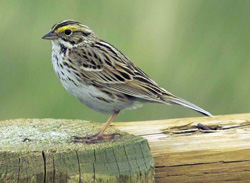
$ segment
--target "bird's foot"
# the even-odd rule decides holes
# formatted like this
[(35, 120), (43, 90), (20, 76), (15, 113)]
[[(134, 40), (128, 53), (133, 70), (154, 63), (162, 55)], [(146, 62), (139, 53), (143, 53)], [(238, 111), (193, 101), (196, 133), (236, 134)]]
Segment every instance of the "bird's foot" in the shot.
[(102, 134), (101, 136), (98, 132), (97, 134), (88, 136), (81, 137), (77, 136), (73, 136), (74, 140), (72, 141), (75, 143), (90, 143), (88, 144), (94, 143), (98, 143), (102, 141), (108, 141), (114, 139), (118, 136), (121, 137), (122, 135), (118, 133), (106, 134)]

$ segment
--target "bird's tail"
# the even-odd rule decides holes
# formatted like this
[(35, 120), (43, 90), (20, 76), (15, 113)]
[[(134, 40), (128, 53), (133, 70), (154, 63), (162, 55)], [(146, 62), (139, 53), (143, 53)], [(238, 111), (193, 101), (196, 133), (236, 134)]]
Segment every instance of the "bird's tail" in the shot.
[(205, 110), (199, 107), (194, 104), (192, 104), (192, 103), (180, 98), (176, 97), (167, 97), (163, 99), (165, 100), (163, 101), (166, 101), (166, 103), (181, 105), (187, 107), (196, 111), (206, 116), (212, 117), (214, 116)]

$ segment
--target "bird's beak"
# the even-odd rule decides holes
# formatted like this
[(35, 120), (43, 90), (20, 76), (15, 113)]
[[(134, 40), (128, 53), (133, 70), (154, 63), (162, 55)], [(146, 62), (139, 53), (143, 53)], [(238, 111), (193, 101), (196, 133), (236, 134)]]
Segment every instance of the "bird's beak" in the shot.
[(49, 32), (41, 38), (43, 39), (50, 40), (54, 40), (58, 38), (58, 36), (54, 33), (51, 31)]

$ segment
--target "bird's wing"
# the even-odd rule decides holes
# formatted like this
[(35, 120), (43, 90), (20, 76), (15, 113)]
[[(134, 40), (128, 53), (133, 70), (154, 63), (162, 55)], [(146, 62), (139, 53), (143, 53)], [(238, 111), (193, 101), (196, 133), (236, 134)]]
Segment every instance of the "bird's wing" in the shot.
[(164, 98), (167, 96), (172, 97), (176, 97), (162, 88), (161, 88), (152, 80), (141, 70), (137, 67), (124, 55), (108, 43), (102, 42), (97, 42), (94, 46), (88, 47), (82, 47), (79, 49), (73, 49), (69, 50), (69, 59), (71, 64), (80, 72), (79, 78), (97, 86), (103, 87), (109, 90), (125, 94), (146, 100), (158, 102), (162, 102), (162, 98)]
[(69, 59), (69, 63), (68, 67), (74, 67), (74, 70), (79, 71), (74, 73), (79, 79), (99, 87), (105, 88), (107, 90), (129, 95), (135, 97), (149, 101), (170, 104), (176, 104), (188, 107), (207, 116), (212, 116), (210, 113), (199, 107), (185, 100), (175, 96), (164, 89), (160, 87), (152, 80), (141, 70), (137, 67), (124, 55), (116, 49), (111, 45), (107, 43), (103, 42), (97, 42), (94, 46), (88, 47), (83, 47), (79, 49), (73, 49), (68, 51)]

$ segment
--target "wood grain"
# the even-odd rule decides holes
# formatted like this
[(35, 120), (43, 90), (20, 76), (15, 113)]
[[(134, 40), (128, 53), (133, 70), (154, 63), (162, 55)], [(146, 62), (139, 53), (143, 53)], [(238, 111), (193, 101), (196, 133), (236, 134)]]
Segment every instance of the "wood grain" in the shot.
[[(198, 118), (190, 118), (163, 120), (138, 122), (126, 122), (112, 123), (115, 127), (123, 131), (143, 137), (148, 140), (156, 165), (156, 182), (169, 182), (173, 183), (188, 182), (192, 183), (205, 182), (250, 182), (250, 114), (237, 114), (231, 115), (217, 116), (213, 118), (202, 117)], [(207, 130), (203, 130), (199, 127), (203, 125), (207, 127)]]

